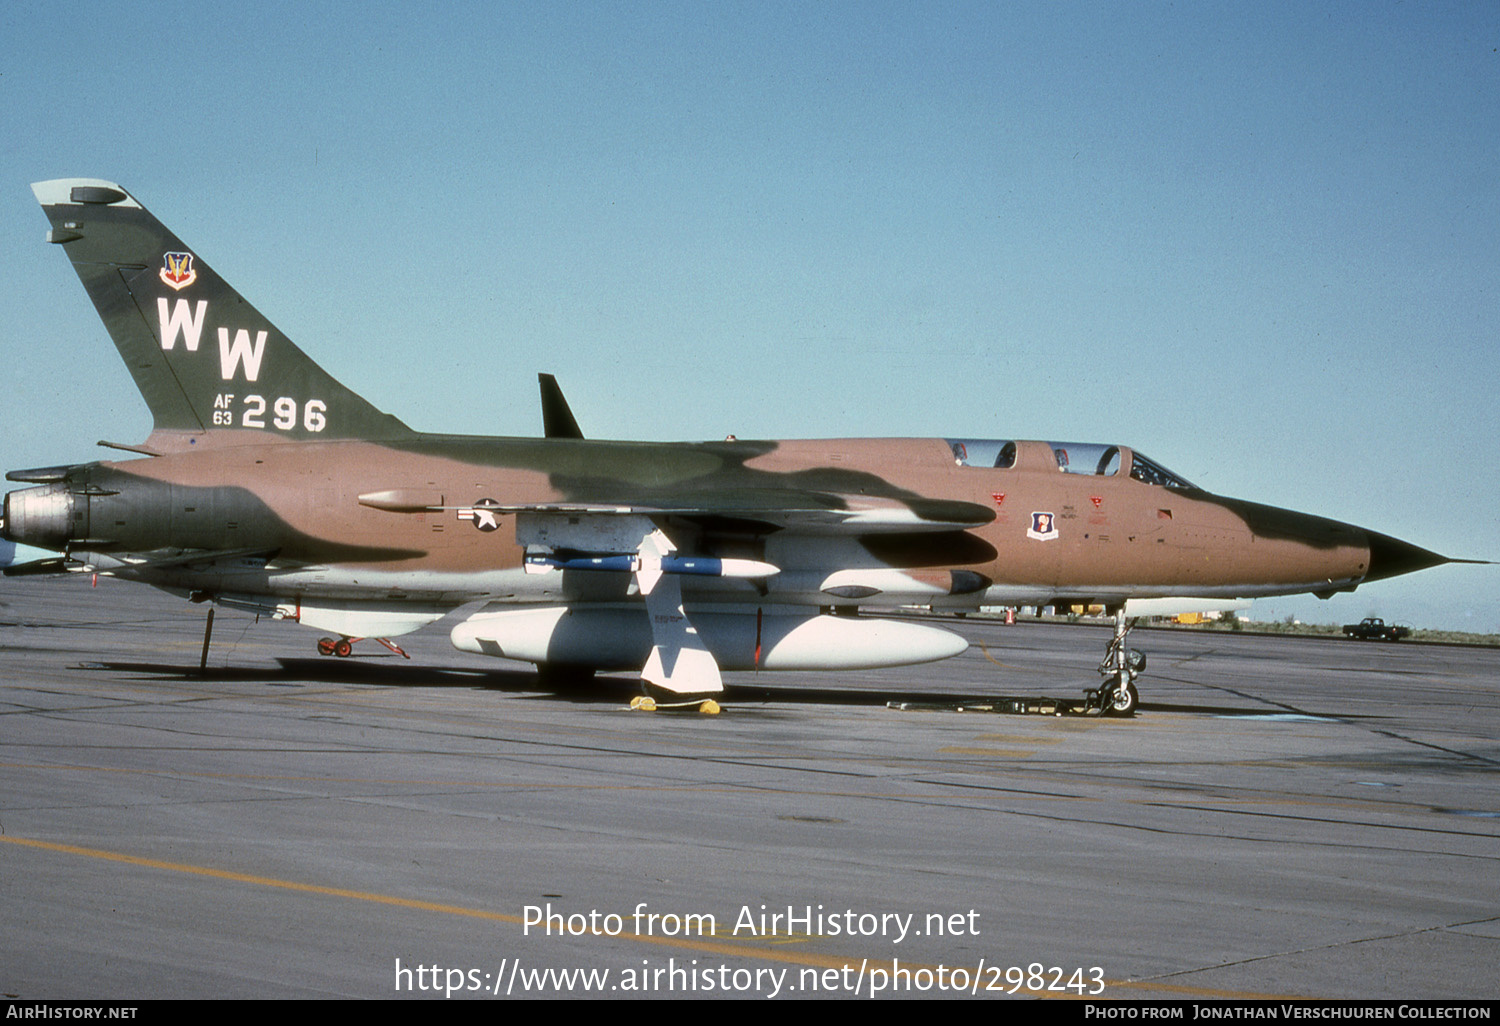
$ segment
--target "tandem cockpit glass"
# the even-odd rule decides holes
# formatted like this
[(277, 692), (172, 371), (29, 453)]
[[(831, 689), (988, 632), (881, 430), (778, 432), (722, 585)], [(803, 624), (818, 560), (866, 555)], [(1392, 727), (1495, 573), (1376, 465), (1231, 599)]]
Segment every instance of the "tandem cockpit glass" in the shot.
[(1034, 470), (1054, 466), (1058, 472), (1087, 476), (1114, 477), (1125, 471), (1129, 477), (1142, 483), (1181, 490), (1195, 489), (1191, 483), (1137, 452), (1121, 446), (1092, 443), (1026, 441), (985, 439), (947, 439), (954, 461), (961, 466), (1011, 470), (1021, 462), (1021, 468)]
[(965, 439), (948, 441), (956, 463), (963, 466), (1009, 469), (1015, 465), (1017, 450), (1017, 442), (1004, 440)]

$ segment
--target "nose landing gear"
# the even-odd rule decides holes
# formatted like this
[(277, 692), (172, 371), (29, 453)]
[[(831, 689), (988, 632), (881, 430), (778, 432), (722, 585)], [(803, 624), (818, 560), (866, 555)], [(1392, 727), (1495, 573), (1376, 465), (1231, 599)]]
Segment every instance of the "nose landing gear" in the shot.
[(1115, 623), (1114, 634), (1107, 646), (1105, 657), (1097, 669), (1106, 681), (1098, 690), (1088, 692), (1090, 697), (1106, 715), (1129, 716), (1134, 714), (1139, 704), (1139, 696), (1134, 681), (1146, 667), (1146, 656), (1139, 651), (1127, 648), (1126, 641), (1129, 631), (1136, 625), (1136, 618), (1127, 619), (1122, 606), (1114, 612)]

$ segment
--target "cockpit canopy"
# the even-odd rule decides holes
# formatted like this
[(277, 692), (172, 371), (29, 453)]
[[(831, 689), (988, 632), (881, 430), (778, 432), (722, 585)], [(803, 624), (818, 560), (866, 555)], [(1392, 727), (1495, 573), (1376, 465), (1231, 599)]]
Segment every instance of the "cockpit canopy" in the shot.
[(961, 466), (1011, 470), (1020, 464), (1021, 469), (1042, 469), (1051, 464), (1060, 472), (1091, 476), (1116, 476), (1123, 471), (1131, 478), (1146, 484), (1181, 490), (1196, 490), (1196, 486), (1157, 463), (1124, 446), (1090, 443), (1001, 440), (990, 439), (946, 439), (956, 463)]

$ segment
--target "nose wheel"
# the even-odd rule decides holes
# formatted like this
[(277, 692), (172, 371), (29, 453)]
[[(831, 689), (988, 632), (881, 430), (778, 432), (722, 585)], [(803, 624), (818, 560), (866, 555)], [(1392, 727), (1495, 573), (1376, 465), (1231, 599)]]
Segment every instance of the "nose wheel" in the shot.
[(1138, 707), (1139, 701), (1138, 691), (1133, 683), (1127, 683), (1122, 689), (1117, 683), (1111, 682), (1102, 687), (1100, 698), (1103, 711), (1108, 715), (1120, 716), (1124, 717), (1133, 715)]

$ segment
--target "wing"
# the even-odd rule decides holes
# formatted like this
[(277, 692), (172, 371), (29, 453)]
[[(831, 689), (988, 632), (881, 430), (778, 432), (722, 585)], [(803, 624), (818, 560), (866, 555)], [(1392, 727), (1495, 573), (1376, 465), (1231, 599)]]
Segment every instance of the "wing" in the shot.
[[(650, 503), (618, 504), (564, 503), (524, 504), (485, 503), (457, 509), (480, 519), (515, 515), (516, 540), (524, 547), (526, 570), (535, 573), (575, 570), (628, 573), (645, 604), (647, 638), (624, 611), (560, 611), (550, 619), (549, 638), (589, 633), (582, 622), (598, 617), (602, 633), (638, 638), (636, 652), (646, 648), (642, 678), (677, 695), (721, 692), (721, 663), (734, 668), (770, 667), (780, 660), (790, 669), (830, 658), (829, 629), (837, 628), (849, 651), (885, 649), (886, 665), (946, 657), (965, 647), (961, 638), (934, 628), (906, 624), (894, 629), (878, 621), (821, 623), (848, 619), (808, 613), (688, 612), (682, 597), (683, 576), (731, 577), (759, 581), (780, 574), (780, 568), (762, 560), (679, 554), (679, 543), (689, 535), (711, 532), (756, 536), (781, 531), (818, 536), (883, 536), (961, 531), (990, 522), (994, 512), (977, 504), (925, 500), (897, 501), (799, 491), (745, 490), (701, 496), (675, 495)], [(473, 630), (455, 632), (455, 645), (462, 636), (477, 650), (507, 655), (506, 615), (484, 611), (472, 618)], [(381, 493), (362, 496), (360, 502), (380, 508), (412, 509), (412, 495)], [(549, 647), (543, 658), (567, 663), (566, 655)], [(989, 583), (972, 574), (977, 583), (962, 582), (965, 589)], [(838, 581), (840, 587), (859, 587), (862, 581)], [(957, 575), (951, 575), (943, 587), (954, 588)], [(871, 577), (897, 572), (877, 569)], [(424, 510), (453, 508), (423, 505)]]

